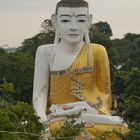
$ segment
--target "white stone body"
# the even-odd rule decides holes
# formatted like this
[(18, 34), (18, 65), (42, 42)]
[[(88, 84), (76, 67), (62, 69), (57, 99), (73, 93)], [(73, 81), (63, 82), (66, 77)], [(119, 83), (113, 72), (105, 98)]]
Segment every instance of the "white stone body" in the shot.
[(46, 121), (47, 117), (46, 115), (47, 103), (48, 92), (49, 84), (49, 71), (52, 70), (62, 70), (68, 68), (74, 61), (81, 49), (84, 43), (83, 38), (88, 31), (91, 21), (91, 16), (89, 16), (88, 10), (86, 7), (78, 8), (62, 8), (60, 7), (57, 15), (53, 15), (52, 18), (52, 22), (57, 33), (59, 33), (61, 39), (59, 43), (55, 44), (45, 45), (41, 46), (37, 49), (35, 63), (34, 81), (33, 90), (33, 105), (36, 111), (38, 116), (40, 116), (41, 120), (42, 121)]
[[(86, 40), (89, 44), (89, 40), (87, 36), (89, 27), (90, 26), (92, 17), (89, 15), (88, 10), (86, 7), (81, 7), (79, 8), (59, 8), (58, 10), (58, 14), (52, 16), (52, 22), (56, 31), (56, 32), (60, 38), (60, 42), (48, 45), (45, 45), (41, 46), (37, 49), (35, 63), (34, 81), (33, 90), (33, 105), (36, 111), (38, 116), (40, 117), (42, 122), (45, 122), (48, 118), (46, 114), (47, 106), (47, 101), (49, 85), (49, 71), (54, 70), (63, 70), (68, 68), (73, 63), (81, 49), (84, 43), (83, 38), (85, 37)], [(82, 120), (84, 120), (89, 123), (90, 122), (94, 122), (103, 123), (103, 122), (112, 124), (117, 123), (122, 123), (122, 120), (120, 118), (108, 116), (106, 115), (99, 115), (97, 110), (91, 107), (85, 103), (83, 102), (80, 102), (67, 105), (69, 104), (65, 105), (71, 107), (73, 106), (73, 109), (69, 110), (63, 110), (59, 108), (60, 110), (55, 111), (51, 111), (55, 114), (52, 115), (63, 115), (74, 114), (82, 109), (86, 108), (87, 112), (83, 113), (81, 117)]]

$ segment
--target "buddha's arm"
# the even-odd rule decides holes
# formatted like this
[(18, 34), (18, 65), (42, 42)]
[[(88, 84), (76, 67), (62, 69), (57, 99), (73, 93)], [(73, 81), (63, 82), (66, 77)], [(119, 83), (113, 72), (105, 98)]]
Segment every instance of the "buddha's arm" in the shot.
[(110, 112), (111, 106), (112, 104), (111, 93), (110, 76), (110, 72), (109, 63), (108, 56), (106, 50), (103, 46), (100, 46), (99, 49), (96, 54), (97, 55), (95, 64), (96, 70), (95, 68), (96, 74), (96, 83), (97, 93), (98, 91), (101, 98), (103, 101), (103, 105), (101, 109), (104, 113), (109, 114)]
[(35, 66), (34, 78), (33, 93), (33, 103), (34, 109), (35, 109), (37, 114), (41, 119), (41, 121), (45, 121), (47, 117), (46, 114), (46, 108), (48, 91), (49, 83), (49, 73), (48, 58), (47, 54), (45, 52), (45, 48), (46, 47), (42, 46), (38, 48), (36, 53)]

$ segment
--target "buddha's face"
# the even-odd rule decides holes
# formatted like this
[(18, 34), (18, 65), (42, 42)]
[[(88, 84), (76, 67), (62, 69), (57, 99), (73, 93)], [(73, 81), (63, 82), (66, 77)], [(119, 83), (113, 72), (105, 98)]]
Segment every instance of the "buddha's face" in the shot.
[(89, 25), (89, 17), (88, 8), (85, 7), (75, 8), (59, 7), (58, 9), (58, 13), (56, 19), (57, 17), (56, 23), (57, 21), (57, 27), (58, 33), (59, 33), (61, 37), (61, 41), (64, 41), (70, 43), (78, 43), (84, 40), (83, 39), (83, 38), (86, 31), (88, 31)]

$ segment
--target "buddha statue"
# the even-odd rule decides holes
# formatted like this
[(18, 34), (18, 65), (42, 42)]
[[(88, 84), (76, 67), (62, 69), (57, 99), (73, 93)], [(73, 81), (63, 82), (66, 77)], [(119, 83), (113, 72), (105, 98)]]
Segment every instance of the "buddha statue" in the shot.
[[(53, 115), (66, 115), (76, 113), (82, 108), (87, 108), (87, 113), (83, 114), (81, 119), (82, 119), (88, 123), (92, 122), (97, 123), (97, 127), (102, 131), (115, 128), (123, 128), (125, 127), (121, 119), (116, 117), (111, 116), (111, 111), (112, 101), (110, 83), (110, 73), (108, 56), (106, 50), (102, 45), (90, 43), (89, 35), (88, 32), (92, 21), (92, 17), (89, 13), (88, 3), (83, 0), (62, 0), (57, 3), (55, 14), (52, 14), (51, 20), (55, 30), (55, 39), (53, 44), (45, 45), (38, 47), (36, 54), (35, 65), (34, 81), (33, 92), (33, 105), (35, 109), (37, 114), (41, 119), (42, 123), (49, 119), (48, 118), (49, 114), (46, 113), (47, 108), (51, 107)], [(57, 105), (61, 105), (61, 109), (57, 111), (54, 107), (58, 108)], [(68, 107), (70, 109), (65, 111), (64, 107)], [(94, 134), (91, 134), (91, 139), (95, 137)], [(110, 140), (118, 140), (114, 137)], [(86, 133), (90, 133), (89, 128)]]

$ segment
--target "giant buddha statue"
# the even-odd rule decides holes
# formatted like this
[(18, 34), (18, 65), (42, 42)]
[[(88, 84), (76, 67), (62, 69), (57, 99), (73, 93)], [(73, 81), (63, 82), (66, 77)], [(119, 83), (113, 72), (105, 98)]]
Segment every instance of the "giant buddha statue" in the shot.
[[(88, 3), (83, 0), (62, 0), (57, 3), (55, 14), (52, 14), (52, 23), (54, 27), (55, 31), (55, 37), (54, 44), (45, 45), (41, 46), (37, 49), (36, 55), (35, 66), (34, 81), (33, 96), (33, 105), (36, 111), (42, 122), (46, 122), (48, 119), (50, 114), (45, 113), (51, 105), (52, 113), (55, 116), (73, 114), (77, 113), (81, 108), (86, 108), (87, 112), (82, 115), (81, 119), (89, 123), (95, 123), (94, 128), (87, 129), (88, 136), (92, 139), (97, 135), (94, 133), (90, 133), (91, 131), (95, 131), (95, 127), (96, 128), (102, 131), (111, 130), (114, 128), (122, 129), (126, 128), (123, 122), (120, 118), (115, 116), (111, 116), (111, 111), (112, 101), (110, 83), (110, 73), (108, 57), (106, 50), (103, 45), (95, 44), (91, 44), (90, 41), (88, 32), (92, 21), (92, 17), (89, 13)], [(115, 140), (119, 139), (114, 135), (110, 140)], [(63, 110), (64, 105), (70, 108), (69, 110)], [(61, 105), (61, 109), (57, 111), (59, 105)], [(86, 138), (81, 138), (81, 140)]]

